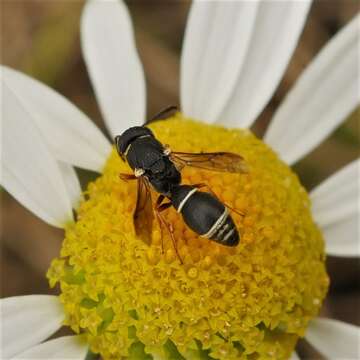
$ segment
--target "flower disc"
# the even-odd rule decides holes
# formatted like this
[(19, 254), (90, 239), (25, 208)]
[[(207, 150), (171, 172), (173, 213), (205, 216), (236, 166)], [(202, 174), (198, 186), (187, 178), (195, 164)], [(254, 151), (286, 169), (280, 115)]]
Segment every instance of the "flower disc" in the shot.
[[(224, 203), (241, 212), (244, 216), (231, 212), (241, 238), (239, 246), (229, 248), (200, 237), (186, 226), (181, 216), (172, 208), (164, 212), (164, 217), (173, 227), (178, 251), (183, 263), (179, 261), (170, 237), (164, 231), (162, 240), (158, 224), (154, 220), (151, 246), (136, 238), (132, 218), (136, 200), (136, 181), (125, 182), (119, 178), (119, 173), (131, 173), (130, 169), (113, 150), (101, 176), (88, 185), (85, 197), (78, 210), (77, 221), (67, 227), (60, 258), (54, 260), (48, 273), (51, 286), (59, 282), (68, 325), (76, 332), (85, 332), (93, 352), (99, 353), (106, 359), (150, 359), (157, 356), (167, 359), (285, 359), (289, 357), (299, 336), (303, 336), (309, 320), (317, 315), (328, 288), (323, 238), (311, 215), (311, 205), (307, 194), (294, 173), (271, 149), (247, 130), (229, 130), (184, 119), (180, 113), (167, 120), (156, 122), (150, 126), (159, 141), (170, 146), (173, 151), (196, 152), (230, 151), (243, 156), (249, 168), (246, 174), (221, 173), (187, 167), (182, 171), (183, 183), (206, 183)], [(152, 199), (156, 200), (157, 194), (153, 193)]]

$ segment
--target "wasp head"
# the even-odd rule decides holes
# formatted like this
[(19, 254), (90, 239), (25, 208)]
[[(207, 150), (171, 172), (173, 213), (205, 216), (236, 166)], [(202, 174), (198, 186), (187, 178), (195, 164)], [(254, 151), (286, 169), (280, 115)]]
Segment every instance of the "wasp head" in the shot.
[(154, 136), (151, 130), (143, 126), (135, 126), (137, 127), (132, 127), (124, 131), (121, 135), (117, 135), (115, 138), (115, 144), (119, 155), (122, 159), (124, 162), (126, 159), (127, 152), (132, 142), (136, 139), (140, 137), (147, 136)]

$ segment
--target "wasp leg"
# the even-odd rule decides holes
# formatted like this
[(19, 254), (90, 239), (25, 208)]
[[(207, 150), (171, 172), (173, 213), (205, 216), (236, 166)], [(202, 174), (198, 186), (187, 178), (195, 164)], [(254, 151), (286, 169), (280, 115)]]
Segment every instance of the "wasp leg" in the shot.
[(174, 236), (174, 231), (172, 225), (167, 223), (161, 214), (161, 212), (167, 209), (172, 206), (172, 202), (162, 203), (165, 197), (162, 195), (160, 195), (156, 203), (156, 205), (154, 211), (158, 219), (161, 231), (162, 251), (164, 254), (164, 249), (162, 231), (162, 226), (160, 225), (164, 225), (169, 233), (177, 256), (178, 257), (181, 264), (183, 264), (183, 262), (178, 251), (176, 243), (176, 240)]
[[(209, 192), (219, 200), (220, 200), (219, 198), (210, 187), (208, 184), (204, 183), (199, 183), (197, 184), (193, 184), (191, 185), (199, 189), (205, 187), (206, 187)], [(225, 202), (221, 201), (224, 205), (232, 211), (239, 215), (240, 216), (244, 217), (245, 215), (245, 213), (240, 211), (236, 209), (235, 209), (227, 204)]]
[(159, 224), (160, 230), (161, 242), (162, 254), (164, 254), (164, 250), (163, 233), (162, 222), (158, 215), (158, 211), (159, 212), (157, 209), (162, 206), (161, 205), (161, 204), (165, 197), (162, 195), (160, 195), (157, 200), (154, 209), (154, 213), (155, 213)]
[(119, 175), (120, 179), (124, 181), (133, 180), (137, 179), (137, 178), (134, 174), (130, 174), (120, 173)]

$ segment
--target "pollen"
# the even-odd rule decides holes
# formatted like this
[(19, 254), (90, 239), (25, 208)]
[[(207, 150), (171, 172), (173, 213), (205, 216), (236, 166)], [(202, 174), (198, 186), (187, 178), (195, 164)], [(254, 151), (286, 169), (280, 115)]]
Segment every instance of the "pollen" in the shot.
[[(312, 219), (310, 198), (296, 175), (271, 149), (248, 130), (231, 130), (186, 119), (179, 113), (171, 118), (150, 124), (155, 136), (174, 151), (191, 152), (212, 152), (225, 151), (241, 154), (248, 166), (248, 172), (243, 174), (209, 171), (186, 167), (182, 171), (183, 184), (206, 183), (222, 202), (227, 204), (240, 236), (240, 245), (230, 248), (200, 237), (186, 226), (181, 216), (172, 207), (161, 213), (174, 232), (175, 246), (166, 230), (162, 231), (154, 217), (150, 244), (145, 243), (135, 235), (133, 216), (137, 193), (136, 180), (123, 181), (119, 177), (119, 173), (132, 173), (130, 169), (120, 158), (114, 149), (99, 177), (88, 185), (78, 210), (76, 222), (68, 225), (59, 258), (54, 260), (48, 272), (48, 278), (51, 286), (59, 285), (66, 315), (65, 323), (78, 333), (85, 333), (92, 351), (100, 354), (105, 359), (232, 359), (289, 359), (299, 337), (303, 336), (310, 320), (317, 315), (327, 292), (329, 281), (326, 271), (323, 236)], [(152, 202), (156, 201), (158, 194), (152, 192)]]

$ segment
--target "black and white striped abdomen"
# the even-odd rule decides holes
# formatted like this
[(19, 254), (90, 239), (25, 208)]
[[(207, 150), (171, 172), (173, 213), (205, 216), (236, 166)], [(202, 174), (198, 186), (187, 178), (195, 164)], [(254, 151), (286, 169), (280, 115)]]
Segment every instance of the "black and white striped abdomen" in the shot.
[(239, 241), (239, 237), (238, 232), (234, 223), (231, 217), (227, 208), (225, 207), (224, 211), (210, 229), (207, 233), (200, 235), (220, 243), (227, 246), (236, 246)]
[(190, 228), (201, 236), (212, 240), (227, 246), (236, 246), (239, 242), (239, 234), (227, 208), (215, 197), (211, 193), (197, 191), (197, 189), (189, 185), (182, 185), (173, 192), (172, 202), (177, 211), (181, 213), (185, 222)]

